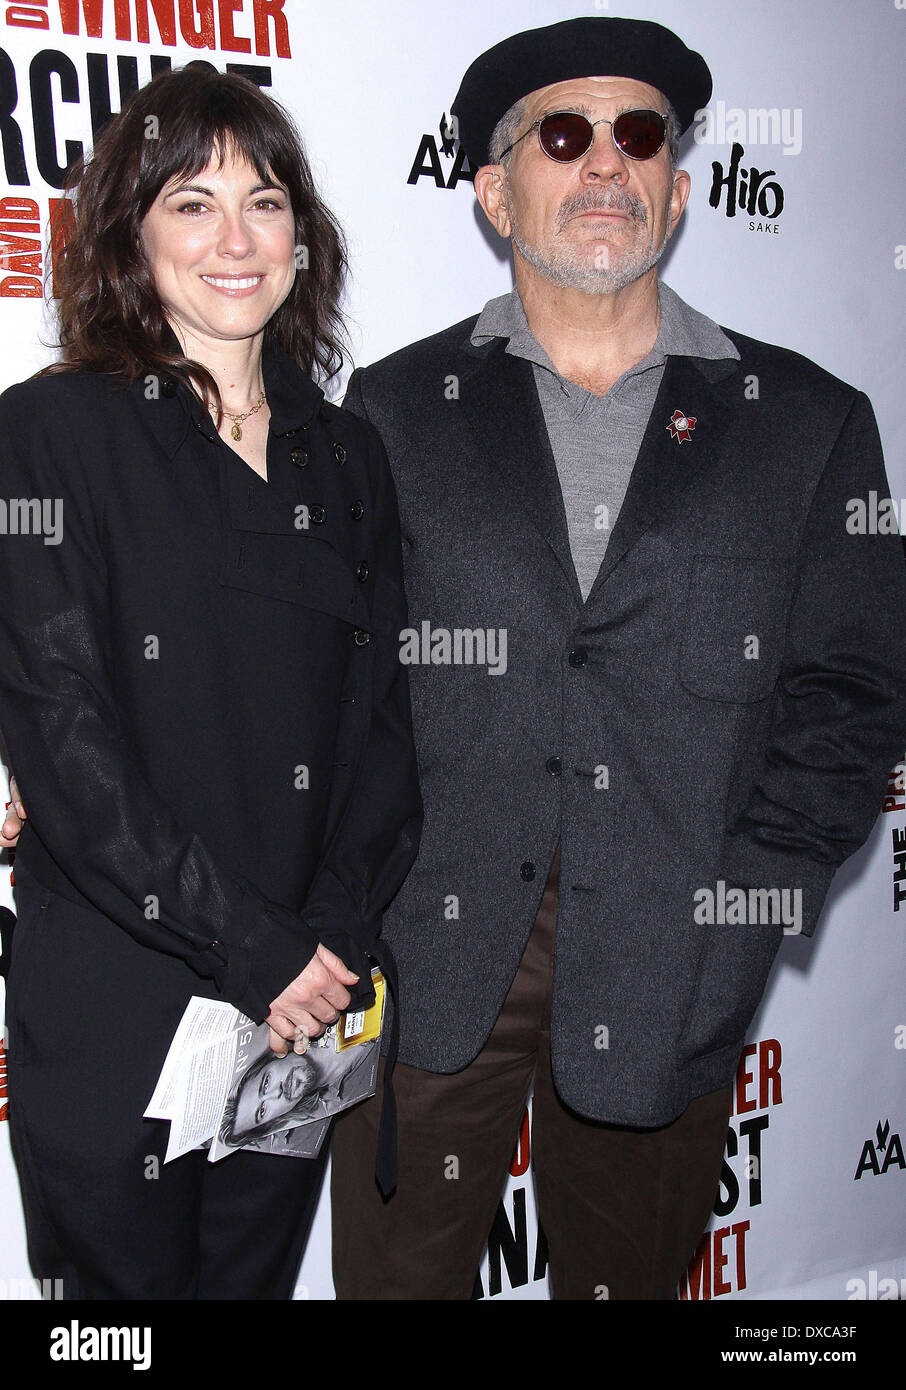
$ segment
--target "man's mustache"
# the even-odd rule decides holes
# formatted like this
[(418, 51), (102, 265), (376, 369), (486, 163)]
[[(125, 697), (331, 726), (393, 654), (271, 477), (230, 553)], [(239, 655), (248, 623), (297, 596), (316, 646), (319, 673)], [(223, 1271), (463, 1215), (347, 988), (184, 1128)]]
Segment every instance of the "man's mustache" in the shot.
[(587, 190), (569, 197), (561, 206), (558, 215), (558, 223), (561, 228), (570, 218), (582, 213), (594, 211), (599, 209), (614, 212), (620, 212), (643, 225), (647, 224), (647, 210), (641, 199), (636, 195), (626, 191)]

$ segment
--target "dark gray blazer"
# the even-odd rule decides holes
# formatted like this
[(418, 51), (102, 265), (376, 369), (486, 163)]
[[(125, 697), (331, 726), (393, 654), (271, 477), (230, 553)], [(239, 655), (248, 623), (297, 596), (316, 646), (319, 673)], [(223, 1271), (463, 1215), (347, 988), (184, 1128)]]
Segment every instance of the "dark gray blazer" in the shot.
[[(344, 405), (375, 423), (385, 442), (398, 492), (411, 627), (507, 629), (507, 671), (492, 676), (483, 665), (411, 665), (410, 685), (425, 812), (421, 854), (384, 922), (401, 973), (401, 1061), (441, 1073), (459, 1070), (475, 1057), (493, 1026), (531, 928), (558, 838), (562, 861), (551, 1038), (555, 1081), (562, 1099), (584, 1116), (617, 1123), (653, 1125), (669, 1122), (695, 1097), (730, 1081), (783, 934), (781, 924), (709, 925), (696, 921), (696, 891), (718, 885), (801, 890), (803, 933), (813, 932), (836, 867), (868, 838), (906, 734), (906, 575), (898, 537), (850, 534), (848, 499), (889, 492), (873, 413), (867, 397), (795, 353), (731, 333), (740, 362), (670, 357), (601, 571), (584, 606), (572, 565), (561, 493), (529, 362), (505, 353), (505, 339), (471, 346), (474, 317), (353, 374)], [(675, 409), (697, 420), (690, 441), (679, 443), (666, 428)]]

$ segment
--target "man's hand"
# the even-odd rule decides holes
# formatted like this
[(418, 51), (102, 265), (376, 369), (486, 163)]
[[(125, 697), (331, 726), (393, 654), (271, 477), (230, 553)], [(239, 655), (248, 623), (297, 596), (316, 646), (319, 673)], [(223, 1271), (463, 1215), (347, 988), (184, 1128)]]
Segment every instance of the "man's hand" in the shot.
[(15, 779), (10, 778), (10, 805), (0, 832), (0, 848), (15, 848), (23, 823), (26, 818), (26, 813), (21, 801)]
[(346, 986), (356, 983), (359, 977), (348, 969), (338, 956), (319, 943), (315, 955), (298, 977), (272, 1002), (267, 1021), (270, 1027), (270, 1047), (279, 1056), (286, 1056), (291, 1042), (296, 1053), (303, 1053), (307, 1048), (309, 1039), (321, 1035), (328, 1024), (333, 1023), (351, 1000)]

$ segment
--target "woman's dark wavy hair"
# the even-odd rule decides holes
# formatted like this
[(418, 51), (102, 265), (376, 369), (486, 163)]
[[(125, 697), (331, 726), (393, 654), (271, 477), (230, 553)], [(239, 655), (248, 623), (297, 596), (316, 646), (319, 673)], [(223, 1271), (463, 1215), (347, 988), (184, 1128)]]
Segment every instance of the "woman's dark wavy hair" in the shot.
[(65, 188), (73, 193), (75, 226), (56, 261), (55, 282), (59, 297), (59, 342), (64, 356), (37, 375), (83, 370), (121, 375), (127, 384), (148, 372), (177, 376), (192, 387), (194, 377), (222, 420), (222, 402), (215, 378), (201, 364), (172, 351), (164, 337), (168, 324), (140, 238), (140, 223), (169, 179), (197, 177), (215, 153), (222, 162), (225, 152), (245, 158), (264, 182), (275, 178), (288, 189), (295, 222), (295, 245), (307, 248), (308, 268), (298, 270), (289, 294), (265, 327), (265, 342), (277, 342), (307, 373), (329, 379), (343, 367), (346, 339), (339, 304), (347, 267), (346, 241), (336, 221), (318, 195), (299, 133), (287, 112), (247, 78), (215, 71), (200, 63), (188, 63), (184, 68), (162, 73), (132, 95), (97, 138), (89, 161), (80, 158), (69, 170)]

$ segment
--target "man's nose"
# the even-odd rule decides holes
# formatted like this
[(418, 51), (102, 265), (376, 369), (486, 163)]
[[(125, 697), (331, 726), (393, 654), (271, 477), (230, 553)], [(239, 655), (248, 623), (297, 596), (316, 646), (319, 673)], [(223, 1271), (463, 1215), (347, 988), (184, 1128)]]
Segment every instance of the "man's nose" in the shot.
[(628, 162), (618, 149), (613, 139), (611, 125), (605, 121), (594, 126), (592, 144), (580, 161), (580, 176), (583, 182), (600, 180), (613, 181), (623, 184), (628, 180), (629, 174)]

